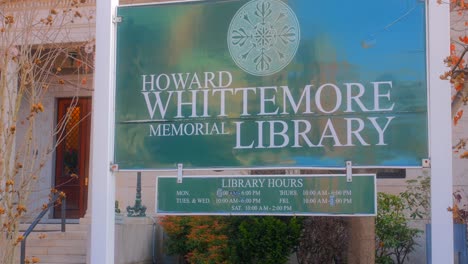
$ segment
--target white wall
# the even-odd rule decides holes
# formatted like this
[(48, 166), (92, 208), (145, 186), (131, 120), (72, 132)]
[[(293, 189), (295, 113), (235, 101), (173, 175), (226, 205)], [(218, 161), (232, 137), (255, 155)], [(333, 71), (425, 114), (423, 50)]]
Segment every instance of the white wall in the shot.
[[(47, 152), (47, 149), (51, 147), (54, 142), (53, 132), (56, 122), (57, 108), (56, 104), (57, 98), (79, 96), (91, 96), (92, 94), (90, 87), (80, 87), (83, 88), (88, 88), (78, 90), (74, 87), (69, 85), (60, 85), (52, 85), (43, 98), (42, 103), (44, 107), (44, 112), (38, 114), (36, 121), (36, 129), (35, 139), (38, 145), (37, 148), (39, 154), (41, 155)], [(48, 158), (38, 178), (37, 183), (32, 186), (32, 190), (28, 206), (29, 209), (28, 216), (33, 218), (37, 216), (43, 204), (48, 202), (48, 196), (54, 183), (55, 163), (54, 161), (55, 157), (53, 152)], [(30, 111), (30, 105), (22, 104), (20, 111), (20, 115), (24, 117), (28, 115)], [(18, 140), (17, 145), (21, 145), (21, 139), (24, 134), (24, 129), (18, 128)], [(51, 217), (52, 212), (44, 217), (44, 221), (47, 222), (47, 219)], [(73, 77), (63, 77), (69, 81), (73, 81)]]

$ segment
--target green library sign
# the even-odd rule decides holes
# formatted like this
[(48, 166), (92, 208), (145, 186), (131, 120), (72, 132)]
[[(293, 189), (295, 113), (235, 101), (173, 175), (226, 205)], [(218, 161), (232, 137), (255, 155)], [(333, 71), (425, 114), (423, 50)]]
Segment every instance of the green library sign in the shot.
[(259, 168), (263, 167), (306, 168), (312, 167), (331, 168), (344, 167), (347, 160), (353, 161), (353, 167), (422, 167), (422, 159), (428, 158), (425, 3), (419, 1), (403, 19), (396, 19), (402, 14), (401, 3), (375, 0), (347, 1), (335, 0), (321, 1), (299, 0), (216, 0), (212, 1), (191, 1), (118, 7), (116, 53), (115, 140), (115, 162), (121, 170), (160, 170), (175, 169), (180, 162), (186, 168)]
[(172, 215), (371, 215), (376, 215), (376, 200), (375, 175), (353, 175), (352, 181), (348, 183), (345, 175), (259, 175), (251, 176), (184, 176), (182, 183), (177, 183), (177, 177), (158, 177), (156, 210), (157, 214)]

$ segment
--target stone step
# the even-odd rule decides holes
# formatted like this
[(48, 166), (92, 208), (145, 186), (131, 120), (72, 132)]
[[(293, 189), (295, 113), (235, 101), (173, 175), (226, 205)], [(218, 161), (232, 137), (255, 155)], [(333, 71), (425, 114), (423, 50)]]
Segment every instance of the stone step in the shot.
[[(34, 228), (33, 232), (39, 232), (60, 231), (61, 229), (61, 225), (59, 224), (39, 224)], [(88, 231), (89, 227), (88, 225), (72, 224), (66, 224), (66, 231)], [(24, 231), (23, 232), (29, 228), (30, 224), (20, 224), (20, 231)]]
[(39, 232), (34, 232), (30, 233), (27, 239), (29, 242), (29, 240), (40, 239), (45, 240), (43, 239), (64, 240), (86, 240), (87, 238), (87, 232), (81, 231), (75, 231), (59, 232), (55, 231), (45, 232), (37, 231)]
[(73, 264), (82, 264), (86, 263), (86, 255), (67, 255), (63, 254), (61, 255), (33, 255), (38, 258), (40, 259), (39, 263), (43, 264), (46, 263), (52, 263)]
[[(77, 263), (73, 262), (68, 262), (65, 264), (86, 264), (86, 262), (75, 262)], [(39, 264), (58, 264), (55, 262), (41, 262), (43, 261), (39, 262)]]
[(57, 248), (66, 247), (75, 247), (86, 248), (87, 240), (85, 239), (69, 239), (71, 240), (63, 239), (56, 240), (48, 239), (30, 239), (32, 240), (27, 239), (26, 244), (27, 247), (59, 247)]
[(78, 227), (80, 225), (68, 225), (75, 227), (70, 229), (76, 230), (78, 231), (70, 231), (62, 232), (61, 231), (52, 231), (61, 225), (53, 224), (39, 224), (39, 231), (32, 232), (28, 237), (26, 241), (26, 258), (36, 257), (39, 258), (41, 264), (86, 264), (87, 243), (88, 233), (87, 226), (85, 225), (86, 228)]
[[(86, 262), (68, 262), (65, 264), (86, 264)], [(39, 262), (39, 264), (58, 264), (55, 262), (41, 262), (43, 261)]]
[(80, 247), (27, 247), (26, 252), (27, 256), (46, 255), (86, 255), (86, 248)]
[(46, 232), (44, 238), (38, 238), (44, 233), (37, 232), (31, 233), (26, 242), (26, 256), (31, 257), (33, 256), (39, 258), (41, 264), (48, 263), (79, 264), (85, 264), (86, 262), (87, 232), (79, 231), (71, 232), (64, 232), (66, 233), (58, 232)]

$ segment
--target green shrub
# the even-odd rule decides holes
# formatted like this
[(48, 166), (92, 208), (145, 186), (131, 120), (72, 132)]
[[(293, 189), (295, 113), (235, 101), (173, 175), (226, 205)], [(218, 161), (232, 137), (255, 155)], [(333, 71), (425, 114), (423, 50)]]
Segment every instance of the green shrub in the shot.
[(297, 244), (302, 227), (299, 220), (294, 217), (275, 217), (271, 216), (261, 217), (254, 216), (230, 217), (208, 216), (168, 216), (161, 218), (160, 222), (169, 238), (166, 245), (169, 254), (177, 254), (183, 256), (188, 263), (198, 264), (223, 263), (239, 263), (278, 264), (287, 262), (288, 258)]
[(405, 203), (407, 213), (408, 213), (410, 218), (415, 219), (424, 219), (430, 217), (430, 197), (431, 193), (430, 186), (430, 178), (426, 176), (419, 176), (415, 179), (407, 180), (406, 183), (407, 183), (406, 190), (399, 194)]
[(169, 254), (177, 254), (183, 256), (187, 262), (197, 264), (211, 264), (230, 263), (228, 260), (228, 238), (226, 234), (228, 227), (223, 218), (218, 216), (167, 216), (160, 219), (160, 222), (169, 238), (166, 245)]
[(394, 263), (393, 259), (395, 259), (398, 264), (404, 263), (409, 253), (412, 252), (417, 244), (415, 238), (422, 232), (417, 229), (409, 227), (404, 212), (407, 207), (405, 202), (401, 196), (383, 193), (378, 193), (378, 208), (375, 227), (376, 231), (376, 263), (386, 264), (389, 263)]
[(280, 217), (266, 216), (264, 217), (247, 217), (242, 220), (238, 227), (238, 233), (232, 236), (233, 240), (234, 254), (232, 259), (234, 263), (242, 263), (275, 264), (286, 263), (294, 248), (298, 243), (301, 229), (300, 221), (294, 217)]
[(349, 241), (349, 228), (348, 219), (341, 217), (317, 216), (303, 218), (302, 224), (303, 228), (299, 243), (297, 250), (297, 259), (300, 264), (316, 264), (331, 263), (340, 264), (347, 263), (347, 256)]

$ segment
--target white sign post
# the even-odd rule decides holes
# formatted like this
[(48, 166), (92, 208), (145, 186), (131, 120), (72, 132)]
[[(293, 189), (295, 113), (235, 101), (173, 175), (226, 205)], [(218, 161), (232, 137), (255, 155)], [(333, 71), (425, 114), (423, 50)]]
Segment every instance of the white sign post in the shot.
[(451, 96), (449, 82), (445, 80), (441, 80), (439, 76), (447, 70), (443, 63), (444, 58), (449, 55), (450, 36), (449, 32), (450, 26), (449, 8), (448, 4), (437, 4), (437, 0), (430, 0), (428, 4), (428, 60), (429, 94), (429, 105), (430, 117), (429, 124), (431, 172), (431, 233), (432, 263), (453, 263), (454, 259), (453, 242), (453, 226), (452, 213), (446, 209), (452, 205), (452, 153), (451, 146), (452, 142), (451, 125)]
[(95, 63), (92, 126), (92, 138), (91, 153), (92, 157), (91, 166), (91, 216), (92, 220), (91, 225), (91, 239), (89, 259), (90, 263), (95, 264), (114, 264), (114, 259), (115, 189), (115, 179), (113, 174), (110, 170), (110, 165), (113, 160), (113, 114), (114, 102), (115, 56), (114, 52), (115, 40), (115, 27), (112, 21), (118, 2), (117, 0), (100, 0), (96, 2), (96, 52)]

